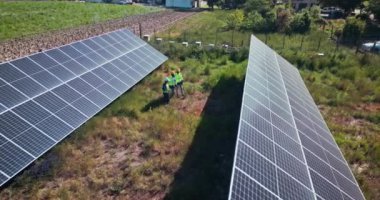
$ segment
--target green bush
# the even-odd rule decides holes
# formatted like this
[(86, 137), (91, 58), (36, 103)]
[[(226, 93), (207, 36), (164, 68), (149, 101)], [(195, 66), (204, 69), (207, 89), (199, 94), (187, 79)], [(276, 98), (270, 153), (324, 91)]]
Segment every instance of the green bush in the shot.
[(246, 59), (248, 58), (249, 50), (246, 48), (242, 48), (239, 50), (235, 50), (230, 53), (230, 58), (233, 62), (237, 63), (241, 62)]
[(343, 37), (343, 41), (347, 43), (356, 44), (360, 37), (364, 31), (365, 27), (365, 22), (359, 19), (352, 18), (348, 18), (346, 23), (343, 29), (342, 35)]
[(292, 20), (292, 15), (290, 11), (288, 10), (280, 10), (278, 13), (276, 21), (276, 27), (278, 32), (282, 33), (289, 32), (290, 30), (290, 24)]
[(247, 14), (247, 16), (244, 21), (242, 25), (242, 28), (246, 30), (252, 30), (258, 32), (260, 32), (264, 30), (265, 23), (265, 19), (263, 18), (261, 14), (260, 14), (256, 11), (255, 11)]
[(322, 17), (320, 17), (321, 10), (319, 6), (315, 6), (315, 5), (311, 7), (310, 10), (310, 17), (314, 20), (318, 20)]
[(292, 31), (293, 32), (297, 33), (301, 33), (302, 34), (307, 32), (310, 30), (311, 20), (310, 16), (308, 12), (303, 12), (305, 13), (300, 13), (295, 15), (293, 19), (290, 23), (290, 27)]

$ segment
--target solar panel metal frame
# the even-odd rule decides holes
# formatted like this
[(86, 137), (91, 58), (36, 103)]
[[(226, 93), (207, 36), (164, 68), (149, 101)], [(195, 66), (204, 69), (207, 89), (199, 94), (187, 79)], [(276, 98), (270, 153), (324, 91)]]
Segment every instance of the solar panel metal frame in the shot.
[[(44, 51), (36, 53), (0, 64), (1, 67), (8, 66), (17, 73), (19, 78), (10, 82), (3, 79), (6, 72), (1, 68), (0, 87), (6, 86), (23, 96), (22, 101), (12, 104), (12, 98), (9, 102), (10, 106), (3, 105), (0, 101), (0, 144), (0, 187), (65, 138), (89, 119), (131, 88), (160, 65), (167, 60), (167, 57), (160, 53), (148, 44), (126, 29), (121, 29)], [(56, 85), (48, 87), (41, 85), (45, 90), (35, 95), (29, 96), (14, 87), (13, 83), (21, 78), (29, 78), (39, 85), (41, 81), (37, 81), (31, 76), (41, 72), (47, 72), (59, 81)], [(23, 59), (39, 67), (35, 68), (40, 71), (28, 74), (18, 68), (21, 66), (26, 69), (30, 66), (21, 65), (16, 67), (12, 63)], [(72, 73), (72, 77), (64, 80), (56, 74), (48, 70), (58, 66)], [(76, 74), (62, 64), (61, 60), (66, 58), (65, 62), (73, 62), (82, 67), (86, 71)], [(83, 41), (91, 41), (95, 39), (104, 40), (105, 47), (98, 45), (100, 49), (93, 50), (88, 46), (84, 45)], [(41, 120), (33, 124), (25, 118), (32, 119), (35, 111), (49, 115)], [(112, 77), (108, 80), (104, 80), (92, 72), (97, 69), (102, 69)], [(80, 53), (76, 59), (59, 49), (70, 47)], [(95, 52), (100, 50), (111, 55), (108, 51), (113, 48), (113, 53), (119, 53), (110, 60)], [(126, 56), (133, 55), (137, 58), (133, 66), (119, 59)], [(39, 59), (43, 58), (50, 63), (55, 63), (55, 66), (45, 65), (32, 59)], [(66, 87), (62, 91), (69, 89), (70, 93), (54, 94), (61, 86)], [(97, 63), (89, 54), (103, 57), (103, 62)], [(88, 55), (73, 47), (83, 45), (81, 50), (91, 49)], [(115, 91), (107, 96), (98, 89), (105, 85), (104, 91)], [(112, 65), (115, 60), (119, 60), (126, 66)], [(110, 40), (115, 37), (113, 44), (106, 42), (102, 37), (106, 37)], [(86, 88), (82, 88), (85, 84), (75, 83), (74, 80), (80, 80), (86, 83)], [(96, 82), (90, 83), (83, 79), (86, 74), (88, 78)], [(143, 73), (135, 71), (136, 66), (142, 68)], [(52, 56), (53, 52), (61, 54), (60, 58)], [(76, 61), (80, 57), (84, 58), (82, 64)], [(12, 153), (14, 160), (6, 160)], [(139, 74), (139, 77), (133, 77), (132, 72)], [(85, 64), (95, 64), (97, 66), (90, 67)], [(99, 83), (101, 84), (94, 87), (91, 83)], [(83, 93), (91, 87), (90, 93)], [(57, 101), (63, 102), (61, 108)], [(61, 125), (56, 128), (50, 124)], [(8, 138), (4, 133), (7, 129)], [(107, 64), (110, 69), (103, 67)], [(151, 62), (144, 62), (145, 58)], [(127, 77), (131, 80), (123, 80)], [(66, 121), (61, 117), (67, 117)], [(124, 47), (127, 43), (128, 47)], [(77, 113), (74, 117), (73, 113)]]
[[(265, 44), (252, 35), (251, 40), (249, 58), (244, 88), (238, 134), (236, 143), (229, 195), (228, 199), (232, 200), (259, 199), (351, 199), (365, 199), (363, 194), (348, 165), (334, 139), (301, 77), (297, 69)], [(275, 173), (271, 171), (271, 167), (275, 167)], [(276, 120), (276, 124), (273, 124), (273, 116)], [(306, 171), (300, 171), (303, 165)], [(272, 183), (274, 180), (277, 184)]]

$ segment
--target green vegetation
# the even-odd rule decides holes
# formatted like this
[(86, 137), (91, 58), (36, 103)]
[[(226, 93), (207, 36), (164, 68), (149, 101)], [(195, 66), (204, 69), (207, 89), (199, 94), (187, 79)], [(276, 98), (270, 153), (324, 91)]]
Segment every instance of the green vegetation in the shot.
[[(47, 154), (0, 192), (0, 199), (18, 199), (22, 198), (39, 199), (106, 199), (111, 198), (149, 200), (154, 199), (225, 199), (228, 194), (228, 189), (231, 173), (241, 102), (235, 100), (242, 98), (243, 83), (247, 62), (247, 53), (243, 54), (239, 52), (228, 54), (223, 51), (215, 50), (205, 51), (198, 49), (178, 47), (161, 47), (172, 59), (118, 99)], [(168, 106), (162, 104), (161, 84), (166, 72), (180, 66), (185, 79), (185, 88), (187, 95), (185, 99), (173, 98)]]
[[(255, 34), (261, 39), (296, 66), (298, 67), (314, 99), (319, 106), (333, 134), (336, 139), (368, 199), (380, 199), (380, 167), (379, 134), (380, 127), (379, 122), (380, 96), (380, 70), (378, 66), (380, 55), (364, 54), (355, 54), (355, 50), (344, 46), (336, 46), (335, 42), (329, 39), (330, 33), (313, 21), (310, 33), (285, 35), (280, 33), (260, 34)], [(215, 35), (214, 30), (222, 30), (218, 33), (217, 44), (230, 43), (233, 30), (225, 30), (228, 11), (216, 11), (212, 12), (205, 12), (179, 23), (171, 29), (171, 40), (183, 41), (185, 33), (190, 42), (199, 40), (205, 43), (214, 43)], [(250, 33), (245, 31), (235, 31), (234, 36), (235, 45), (246, 47)], [(158, 36), (168, 38), (168, 33), (162, 33)], [(198, 34), (201, 29), (202, 37)], [(337, 21), (333, 23), (341, 23)]]
[[(241, 101), (236, 100), (241, 98), (249, 41), (251, 32), (227, 28), (227, 17), (235, 15), (234, 11), (204, 12), (176, 24), (167, 31), (156, 35), (168, 40), (209, 43), (228, 44), (242, 48), (228, 53), (219, 48), (207, 50), (193, 46), (186, 48), (180, 45), (167, 43), (155, 44), (159, 49), (170, 57), (169, 61), (108, 107), (15, 179), (7, 188), (0, 192), (0, 199), (47, 199), (51, 198), (70, 199), (116, 198), (125, 199), (225, 199), (227, 196), (237, 130), (237, 123)], [(301, 70), (301, 74), (311, 94), (318, 105), (328, 125), (368, 199), (380, 199), (380, 123), (380, 80), (379, 55), (355, 54), (355, 50), (343, 46), (337, 48), (336, 44), (328, 38), (329, 33), (313, 21), (310, 27), (312, 31), (302, 34), (283, 35), (279, 33), (255, 34)], [(174, 98), (168, 106), (162, 105), (160, 85), (166, 72), (180, 66), (186, 82), (185, 87), (188, 96), (184, 99)]]
[(203, 45), (212, 44), (220, 45), (223, 44), (228, 44), (234, 46), (244, 46), (248, 47), (250, 39), (250, 33), (246, 32), (237, 31), (226, 28), (227, 24), (227, 16), (233, 12), (226, 11), (217, 11), (213, 12), (203, 12), (200, 14), (194, 16), (187, 20), (178, 22), (174, 25), (164, 32), (158, 33), (157, 37), (162, 37), (166, 40), (174, 40), (179, 42), (186, 41), (190, 43), (194, 43), (196, 41), (202, 41)]
[(345, 40), (345, 42), (349, 42), (355, 44), (359, 41), (360, 37), (363, 33), (365, 29), (365, 22), (361, 20), (353, 18), (348, 18), (346, 23), (343, 29), (342, 36), (343, 36), (343, 40)]
[(64, 28), (68, 28), (91, 24), (113, 19), (134, 15), (158, 11), (159, 9), (152, 7), (118, 5), (89, 3), (63, 2), (4, 2), (0, 1), (0, 41), (13, 38), (17, 38), (22, 36), (31, 35)]
[(380, 0), (370, 0), (369, 3), (368, 10), (372, 12), (378, 20), (379, 18), (380, 20)]

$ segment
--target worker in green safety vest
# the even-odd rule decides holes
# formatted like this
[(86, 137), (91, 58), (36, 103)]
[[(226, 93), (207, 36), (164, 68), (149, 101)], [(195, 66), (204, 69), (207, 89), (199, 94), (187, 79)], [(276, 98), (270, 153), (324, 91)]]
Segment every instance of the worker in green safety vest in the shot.
[(176, 71), (175, 75), (176, 81), (176, 93), (178, 98), (179, 96), (179, 92), (181, 92), (181, 96), (184, 97), (185, 97), (185, 95), (183, 87), (183, 82), (184, 80), (181, 72), (180, 71), (179, 67)]
[(170, 97), (174, 96), (175, 94), (176, 82), (175, 73), (174, 71), (170, 74), (171, 75), (167, 77), (168, 81), (169, 88), (171, 89)]
[(168, 104), (170, 102), (169, 91), (168, 81), (166, 80), (165, 80), (162, 86), (163, 97), (164, 103)]

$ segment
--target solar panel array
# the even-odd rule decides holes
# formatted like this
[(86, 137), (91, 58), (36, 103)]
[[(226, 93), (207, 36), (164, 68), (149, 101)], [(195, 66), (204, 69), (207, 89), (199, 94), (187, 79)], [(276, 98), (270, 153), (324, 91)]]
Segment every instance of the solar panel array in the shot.
[(229, 200), (278, 199), (295, 199), (356, 200), (365, 199), (350, 169), (305, 85), (297, 69), (258, 39), (252, 35), (250, 53), (244, 89), (240, 121), (229, 196)]
[(168, 58), (125, 29), (119, 30), (32, 55), (5, 63), (0, 65), (0, 187), (6, 182), (76, 129), (164, 62)]

